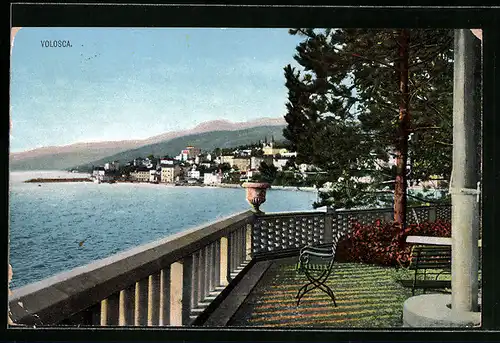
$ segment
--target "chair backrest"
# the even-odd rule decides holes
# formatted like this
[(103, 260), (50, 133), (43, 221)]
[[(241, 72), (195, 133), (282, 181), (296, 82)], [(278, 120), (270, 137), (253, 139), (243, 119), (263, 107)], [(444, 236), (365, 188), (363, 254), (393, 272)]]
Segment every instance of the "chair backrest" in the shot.
[(322, 264), (328, 264), (334, 260), (338, 243), (343, 236), (340, 234), (333, 236), (332, 242), (315, 245), (308, 245), (303, 247), (300, 253), (299, 260), (308, 264), (315, 264), (313, 265)]
[(447, 269), (451, 268), (451, 246), (442, 246), (418, 245), (413, 247), (412, 255), (412, 259), (410, 267), (424, 269)]

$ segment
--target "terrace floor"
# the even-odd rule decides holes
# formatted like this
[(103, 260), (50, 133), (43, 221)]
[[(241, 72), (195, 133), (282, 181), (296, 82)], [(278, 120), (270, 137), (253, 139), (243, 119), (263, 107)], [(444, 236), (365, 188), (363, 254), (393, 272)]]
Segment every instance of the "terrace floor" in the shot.
[(256, 280), (253, 288), (246, 286), (248, 290), (246, 296), (237, 291), (231, 302), (239, 302), (230, 316), (225, 326), (294, 327), (360, 328), (394, 328), (402, 325), (402, 311), (404, 301), (411, 296), (411, 289), (403, 287), (397, 280), (411, 278), (411, 273), (405, 270), (358, 263), (336, 263), (328, 282), (336, 295), (337, 308), (326, 294), (317, 289), (303, 297), (298, 307), (295, 297), (298, 290), (306, 281), (305, 276), (296, 272), (295, 267), (297, 257), (265, 261), (265, 267), (260, 266), (262, 272), (252, 276), (252, 269), (258, 269), (260, 261), (254, 265), (240, 283), (244, 285), (252, 278)]

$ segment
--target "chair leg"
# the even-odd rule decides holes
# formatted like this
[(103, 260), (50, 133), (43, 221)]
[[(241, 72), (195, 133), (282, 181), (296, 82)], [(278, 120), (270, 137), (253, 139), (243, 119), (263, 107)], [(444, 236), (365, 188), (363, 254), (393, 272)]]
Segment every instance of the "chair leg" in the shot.
[(310, 285), (312, 285), (312, 283), (309, 283), (305, 285), (301, 287), (301, 288), (298, 292), (296, 296), (297, 300), (297, 306), (299, 306), (300, 301), (304, 295), (314, 288), (308, 290), (307, 287)]
[(300, 297), (302, 292), (302, 295), (308, 292), (307, 287), (313, 283), (309, 283), (305, 285), (300, 288), (296, 296), (294, 297), (299, 298), (299, 295)]
[[(300, 297), (304, 296), (305, 294), (314, 289), (319, 288), (324, 292), (329, 295), (333, 302), (335, 307), (337, 307), (335, 296), (332, 289), (328, 286), (325, 283), (329, 276), (331, 272), (331, 270), (327, 270), (329, 271), (323, 271), (320, 276), (316, 278), (311, 275), (308, 271), (304, 271), (306, 276), (310, 282), (309, 284), (305, 285), (306, 290), (302, 293)], [(307, 286), (312, 284), (315, 286), (311, 288), (312, 289), (307, 290)], [(300, 289), (304, 288), (304, 286)]]

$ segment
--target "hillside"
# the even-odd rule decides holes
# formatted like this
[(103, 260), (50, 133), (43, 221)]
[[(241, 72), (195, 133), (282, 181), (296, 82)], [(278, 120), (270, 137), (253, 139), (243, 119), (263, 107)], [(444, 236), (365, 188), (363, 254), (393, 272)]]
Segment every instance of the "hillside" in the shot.
[(106, 157), (130, 150), (159, 143), (162, 144), (176, 138), (208, 132), (219, 131), (236, 131), (250, 128), (268, 126), (278, 126), (282, 127), (287, 124), (281, 116), (277, 118), (261, 118), (243, 122), (232, 122), (225, 120), (214, 120), (201, 123), (192, 128), (168, 132), (141, 140), (104, 141), (98, 142), (89, 142), (77, 143), (61, 146), (49, 146), (21, 152), (10, 152), (9, 157), (9, 167), (11, 171), (20, 170), (61, 170), (68, 169), (74, 166), (88, 164)]
[(69, 168), (72, 166), (94, 161), (126, 149), (126, 147), (121, 149), (112, 148), (104, 149), (93, 149), (54, 153), (50, 153), (26, 157), (22, 159), (17, 160), (11, 157), (9, 163), (9, 167), (11, 171), (40, 170), (64, 170)]
[(124, 163), (132, 160), (138, 157), (145, 157), (151, 154), (158, 156), (170, 155), (174, 156), (179, 154), (181, 150), (188, 146), (200, 147), (204, 151), (211, 151), (216, 148), (228, 148), (253, 143), (268, 137), (274, 136), (275, 140), (284, 140), (282, 133), (284, 126), (263, 126), (234, 131), (215, 131), (185, 136), (176, 138), (163, 142), (149, 145), (134, 149), (129, 150), (87, 163), (72, 167), (81, 170), (86, 169), (92, 165), (97, 166), (112, 161), (117, 161)]

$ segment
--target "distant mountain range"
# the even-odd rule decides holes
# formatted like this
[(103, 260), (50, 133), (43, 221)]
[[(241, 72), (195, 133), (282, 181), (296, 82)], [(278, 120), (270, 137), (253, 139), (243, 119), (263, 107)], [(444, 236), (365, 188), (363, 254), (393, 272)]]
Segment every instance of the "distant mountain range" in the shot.
[(24, 152), (10, 153), (10, 170), (61, 170), (92, 165), (99, 165), (111, 160), (128, 161), (140, 156), (144, 157), (150, 154), (159, 155), (177, 155), (185, 146), (192, 145), (210, 151), (216, 147), (230, 147), (252, 143), (273, 135), (277, 141), (283, 139), (282, 130), (286, 123), (283, 118), (263, 118), (251, 121), (234, 123), (224, 120), (218, 120), (201, 123), (192, 129), (169, 132), (142, 140), (134, 140), (78, 143), (70, 145), (40, 148)]

